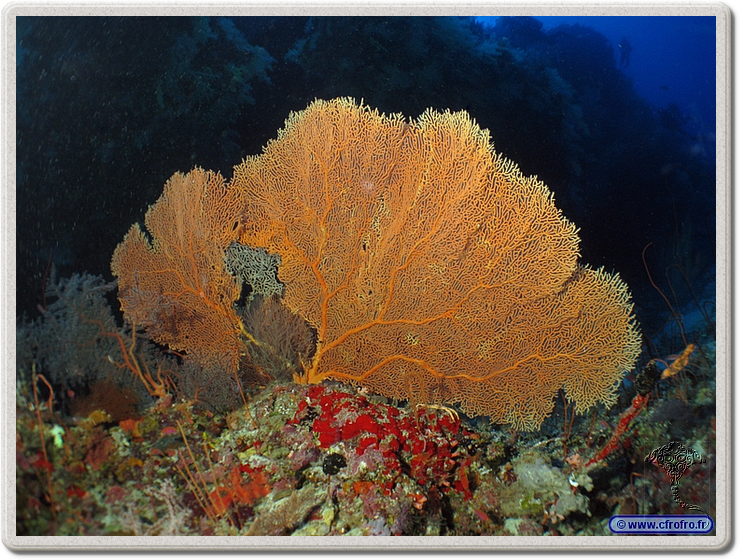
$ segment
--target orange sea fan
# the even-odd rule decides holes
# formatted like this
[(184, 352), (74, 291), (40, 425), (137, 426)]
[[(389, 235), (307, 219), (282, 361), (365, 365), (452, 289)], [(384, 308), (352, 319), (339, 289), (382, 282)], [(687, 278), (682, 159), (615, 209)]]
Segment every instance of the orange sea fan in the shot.
[(535, 429), (552, 410), (554, 397), (561, 387), (579, 413), (600, 401), (610, 403), (623, 373), (633, 366), (641, 347), (627, 288), (618, 276), (577, 264), (579, 238), (575, 227), (562, 216), (546, 186), (534, 177), (523, 177), (516, 165), (494, 152), (488, 135), (465, 113), (427, 111), (413, 122), (396, 115), (386, 116), (348, 99), (314, 102), (304, 111), (293, 114), (260, 156), (249, 157), (237, 167), (228, 187), (218, 175), (198, 170), (171, 178), (160, 201), (148, 211), (146, 222), (152, 241), (135, 225), (114, 255), (113, 269), (120, 279), (121, 301), (128, 319), (149, 330), (157, 341), (200, 355), (228, 357), (226, 366), (235, 368), (240, 350), (239, 321), (232, 307), (239, 294), (237, 282), (224, 267), (224, 252), (232, 241), (279, 255), (284, 303), (316, 329), (317, 349), (297, 370), (295, 380), (315, 384), (329, 378), (354, 383), (389, 397), (429, 404), (459, 404), (463, 411), (522, 429)]
[(187, 352), (196, 359), (213, 366), (220, 366), (230, 373), (237, 370), (240, 351), (239, 320), (232, 305), (240, 294), (240, 285), (226, 270), (224, 259), (225, 250), (237, 237), (239, 211), (243, 208), (242, 193), (227, 186), (220, 174), (195, 169), (186, 175), (176, 173), (166, 184), (163, 195), (147, 212), (145, 222), (148, 235), (135, 223), (115, 251), (112, 260), (112, 270), (119, 280), (119, 297), (126, 319), (137, 327), (144, 328), (154, 340), (175, 350)]
[(554, 394), (562, 387), (579, 412), (601, 401), (610, 403), (623, 373), (632, 367), (641, 347), (626, 286), (616, 275), (577, 265), (579, 240), (576, 231), (555, 206), (549, 189), (535, 178), (522, 176), (516, 165), (493, 152), (487, 131), (482, 131), (466, 113), (426, 111), (417, 121), (407, 122), (399, 115), (384, 116), (347, 98), (315, 102), (304, 111), (293, 114), (262, 155), (248, 158), (235, 171), (231, 186), (245, 193), (244, 232), (240, 242), (281, 255), (280, 279), (285, 283), (285, 302), (318, 330), (317, 352), (296, 379), (311, 384), (329, 378), (353, 382), (390, 397), (429, 403), (458, 403), (465, 412), (532, 430), (552, 411)]

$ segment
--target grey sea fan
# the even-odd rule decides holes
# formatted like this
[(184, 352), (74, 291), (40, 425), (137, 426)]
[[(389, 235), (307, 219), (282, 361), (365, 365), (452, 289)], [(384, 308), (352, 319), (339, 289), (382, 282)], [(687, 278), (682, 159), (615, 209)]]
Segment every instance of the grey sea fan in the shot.
[(104, 278), (87, 274), (76, 274), (69, 278), (57, 279), (53, 272), (45, 291), (48, 304), (40, 316), (31, 322), (23, 321), (17, 325), (17, 362), (19, 370), (30, 371), (32, 363), (54, 383), (63, 387), (74, 388), (89, 384), (116, 372), (117, 368), (110, 360), (120, 360), (121, 350), (114, 338), (103, 336), (103, 332), (118, 332), (106, 295), (115, 288), (115, 283), (106, 282)]

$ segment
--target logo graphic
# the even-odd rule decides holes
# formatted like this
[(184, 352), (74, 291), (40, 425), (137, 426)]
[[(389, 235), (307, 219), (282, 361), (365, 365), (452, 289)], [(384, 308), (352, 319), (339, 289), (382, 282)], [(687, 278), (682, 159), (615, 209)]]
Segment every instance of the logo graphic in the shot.
[(654, 464), (663, 470), (670, 477), (672, 494), (675, 501), (683, 508), (689, 510), (699, 511), (706, 515), (706, 513), (701, 507), (682, 501), (679, 496), (679, 482), (683, 476), (693, 465), (701, 463), (706, 463), (706, 459), (702, 457), (700, 453), (684, 445), (677, 441), (672, 441), (665, 445), (657, 448), (645, 457), (645, 462)]

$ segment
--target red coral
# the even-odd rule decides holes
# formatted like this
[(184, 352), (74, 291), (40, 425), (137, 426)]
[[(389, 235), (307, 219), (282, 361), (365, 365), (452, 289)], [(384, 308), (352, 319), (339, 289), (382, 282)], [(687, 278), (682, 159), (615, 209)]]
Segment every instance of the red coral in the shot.
[(377, 423), (369, 415), (365, 414), (358, 417), (354, 422), (350, 422), (343, 427), (341, 431), (341, 436), (343, 440), (348, 440), (366, 432), (378, 435), (381, 430)]
[[(396, 478), (405, 472), (423, 487), (439, 486), (443, 492), (452, 488), (470, 498), (472, 493), (465, 468), (471, 463), (470, 458), (464, 459), (457, 450), (459, 436), (469, 434), (460, 425), (459, 419), (448, 415), (421, 415), (420, 417), (392, 406), (374, 402), (364, 397), (319, 386), (311, 386), (306, 393), (289, 425), (309, 424), (318, 441), (318, 446), (325, 449), (341, 441), (351, 444), (356, 455), (363, 463), (376, 465), (370, 470), (383, 476), (377, 478), (377, 488), (387, 494), (392, 492)], [(382, 464), (378, 465), (377, 457), (382, 459)]]

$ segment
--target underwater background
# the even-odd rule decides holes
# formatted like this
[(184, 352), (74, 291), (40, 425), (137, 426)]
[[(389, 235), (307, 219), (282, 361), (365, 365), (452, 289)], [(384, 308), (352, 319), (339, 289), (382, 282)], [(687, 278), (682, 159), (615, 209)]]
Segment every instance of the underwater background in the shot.
[[(17, 535), (311, 534), (322, 535), (609, 535), (607, 520), (616, 513), (714, 513), (716, 236), (715, 17), (493, 18), (413, 17), (168, 17), (21, 17), (17, 19)], [(578, 226), (580, 261), (619, 274), (631, 291), (643, 351), (620, 385), (613, 407), (598, 406), (579, 416), (561, 391), (551, 414), (536, 431), (519, 431), (439, 406), (420, 407), (335, 382), (307, 386), (293, 384), (286, 365), (312, 353), (312, 332), (281, 307), (246, 308), (242, 320), (284, 344), (280, 362), (263, 355), (259, 370), (203, 389), (203, 368), (123, 321), (111, 270), (111, 256), (133, 223), (140, 222), (172, 174), (202, 167), (229, 176), (244, 157), (259, 154), (293, 111), (303, 111), (313, 100), (350, 97), (382, 112), (416, 118), (428, 108), (466, 112), (491, 135), (495, 150), (547, 184), (564, 216)], [(644, 457), (674, 440), (703, 460), (677, 478)]]

